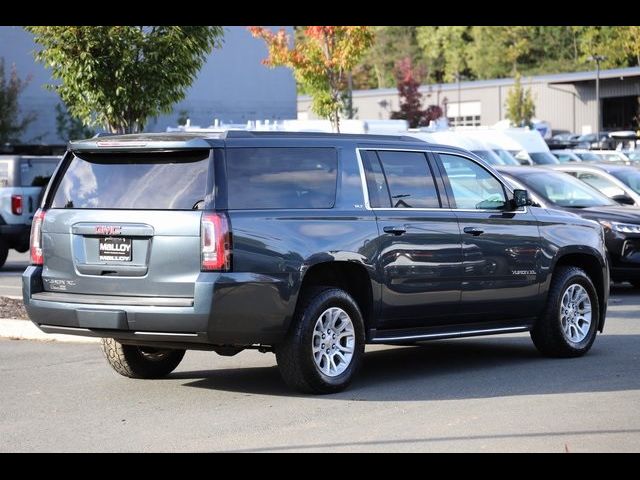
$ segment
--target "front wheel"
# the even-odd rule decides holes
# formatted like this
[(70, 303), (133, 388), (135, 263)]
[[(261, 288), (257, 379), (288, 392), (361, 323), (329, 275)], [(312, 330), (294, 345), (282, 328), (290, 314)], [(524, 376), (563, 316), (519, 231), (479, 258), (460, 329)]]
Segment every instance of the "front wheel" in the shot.
[(350, 295), (341, 289), (326, 287), (307, 292), (302, 300), (301, 306), (297, 309), (292, 326), (285, 340), (275, 348), (278, 366), (284, 381), (291, 387), (302, 392), (322, 394), (338, 392), (347, 387), (352, 380), (360, 365), (364, 354), (365, 339), (363, 318), (358, 305)]
[(599, 320), (599, 303), (595, 288), (590, 278), (582, 269), (575, 267), (559, 267), (554, 274), (550, 287), (546, 309), (542, 316), (538, 319), (531, 333), (532, 340), (539, 351), (547, 356), (558, 357), (578, 357), (589, 351), (595, 339)]
[(125, 345), (112, 338), (103, 338), (101, 341), (103, 352), (108, 362), (116, 372), (128, 378), (149, 379), (153, 379), (165, 377), (170, 373), (178, 366), (185, 354), (185, 350), (162, 349), (130, 345)]

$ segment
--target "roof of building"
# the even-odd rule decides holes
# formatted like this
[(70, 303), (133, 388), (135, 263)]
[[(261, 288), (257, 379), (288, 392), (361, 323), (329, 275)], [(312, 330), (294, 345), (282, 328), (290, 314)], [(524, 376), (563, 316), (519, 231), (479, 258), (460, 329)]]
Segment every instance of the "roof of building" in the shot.
[[(454, 91), (459, 89), (497, 87), (500, 86), (508, 86), (514, 84), (514, 78), (504, 78), (502, 79), (496, 79), (469, 81), (423, 85), (419, 89), (422, 94), (440, 91)], [(564, 84), (588, 81), (595, 81), (596, 77), (596, 69), (587, 71), (541, 75), (522, 77), (522, 84), (539, 83)], [(640, 76), (640, 67), (632, 67), (630, 68), (624, 68), (601, 70), (599, 76), (601, 80), (617, 78), (637, 77)], [(398, 95), (397, 88), (380, 88), (378, 89), (354, 90), (353, 97), (381, 96), (388, 95)], [(299, 95), (298, 100), (310, 100), (309, 95)]]

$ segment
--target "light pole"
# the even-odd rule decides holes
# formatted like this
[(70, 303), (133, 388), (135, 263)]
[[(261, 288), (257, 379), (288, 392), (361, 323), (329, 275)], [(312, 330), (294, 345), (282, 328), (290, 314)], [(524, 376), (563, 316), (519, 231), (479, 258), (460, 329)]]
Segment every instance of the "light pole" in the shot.
[(600, 66), (600, 62), (605, 60), (607, 58), (605, 56), (597, 55), (592, 55), (587, 60), (596, 62), (596, 136), (596, 141), (597, 145), (600, 145), (600, 99), (599, 84)]
[(457, 102), (457, 109), (456, 126), (460, 126), (461, 120), (461, 85), (460, 83), (461, 77), (459, 72), (456, 73), (457, 87), (457, 97), (458, 95)]

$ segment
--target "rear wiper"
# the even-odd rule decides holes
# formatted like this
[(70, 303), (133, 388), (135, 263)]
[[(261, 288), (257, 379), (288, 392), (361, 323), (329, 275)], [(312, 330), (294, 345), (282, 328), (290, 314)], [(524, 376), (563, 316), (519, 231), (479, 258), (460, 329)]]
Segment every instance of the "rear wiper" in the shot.
[(202, 204), (204, 204), (204, 200), (198, 200), (197, 203), (196, 201), (192, 207), (192, 210), (197, 210), (201, 209)]

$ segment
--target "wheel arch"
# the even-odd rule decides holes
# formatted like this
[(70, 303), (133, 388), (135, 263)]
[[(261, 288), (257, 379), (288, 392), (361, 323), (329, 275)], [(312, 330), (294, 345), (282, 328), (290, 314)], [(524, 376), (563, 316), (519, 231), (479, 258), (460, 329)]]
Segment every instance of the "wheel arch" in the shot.
[[(344, 260), (317, 262), (306, 268), (302, 276), (297, 294), (296, 309), (300, 306), (306, 291), (311, 288), (321, 286), (330, 286), (340, 288), (353, 297), (361, 311), (367, 336), (370, 329), (375, 327), (375, 322), (378, 298), (369, 267), (360, 260)], [(287, 330), (292, 326), (288, 324)]]
[(572, 266), (580, 268), (588, 275), (595, 287), (600, 307), (598, 323), (598, 329), (601, 333), (604, 327), (609, 291), (609, 273), (608, 262), (601, 252), (588, 248), (581, 249), (566, 249), (560, 252), (554, 260), (551, 270), (551, 274), (549, 278), (549, 284), (559, 266)]

